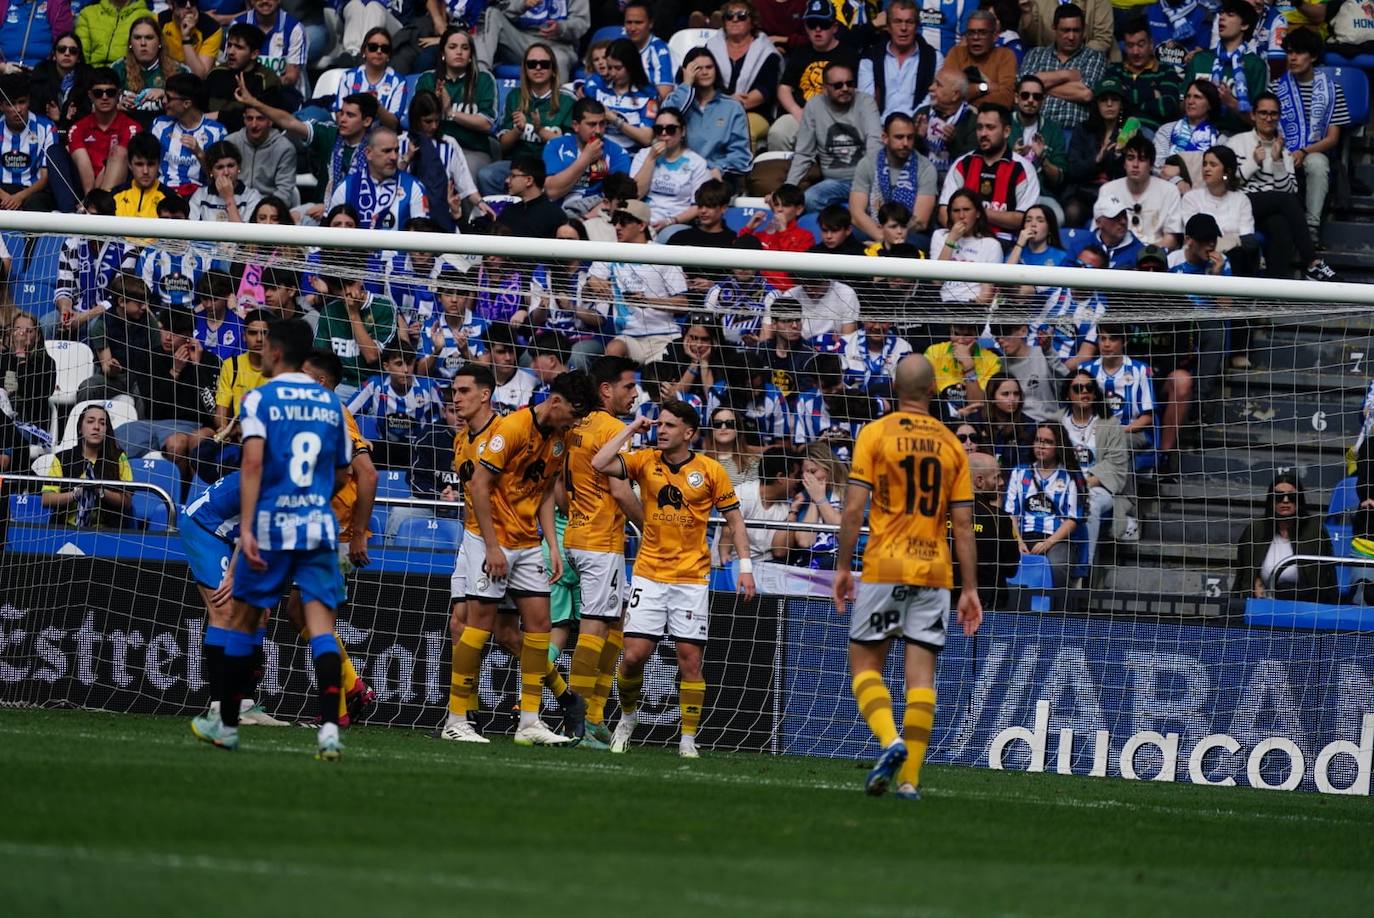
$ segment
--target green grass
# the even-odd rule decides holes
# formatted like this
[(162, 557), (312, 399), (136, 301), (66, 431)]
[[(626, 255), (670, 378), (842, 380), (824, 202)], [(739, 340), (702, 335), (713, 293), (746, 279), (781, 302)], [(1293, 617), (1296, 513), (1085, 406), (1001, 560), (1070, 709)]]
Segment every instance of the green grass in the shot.
[(1374, 803), (1366, 799), (945, 768), (927, 768), (925, 800), (914, 804), (862, 795), (862, 771), (851, 762), (716, 753), (686, 764), (666, 750), (637, 748), (624, 758), (583, 750), (520, 749), (501, 739), (486, 747), (444, 745), (417, 733), (367, 727), (348, 732), (346, 758), (337, 766), (314, 762), (312, 731), (245, 727), (242, 749), (232, 755), (194, 743), (186, 720), (66, 711), (2, 710), (0, 722), (0, 911), (10, 918), (29, 915), (328, 916), (341, 915), (611, 915), (888, 916), (992, 914), (1175, 915), (1179, 914), (1368, 915), (1374, 908)]

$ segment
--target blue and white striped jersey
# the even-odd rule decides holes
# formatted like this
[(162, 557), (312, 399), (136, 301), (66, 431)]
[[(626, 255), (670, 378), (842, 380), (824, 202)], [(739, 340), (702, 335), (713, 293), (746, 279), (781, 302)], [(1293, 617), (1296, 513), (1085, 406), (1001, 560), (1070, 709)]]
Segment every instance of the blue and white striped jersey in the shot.
[(562, 281), (555, 281), (550, 278), (548, 270), (544, 268), (535, 272), (532, 279), (530, 295), (530, 308), (547, 310), (542, 328), (560, 332), (571, 342), (575, 342), (596, 337), (601, 330), (588, 328), (578, 317), (576, 310), (580, 308), (594, 310), (603, 315), (603, 321), (608, 313), (603, 313), (598, 305), (584, 300), (584, 289), (588, 274), (584, 268), (572, 280), (573, 289), (571, 295), (555, 295), (550, 290), (550, 283), (558, 283), (561, 287)]
[(376, 97), (380, 106), (400, 119), (410, 105), (405, 79), (398, 74), (389, 66), (376, 83), (369, 80), (362, 65), (347, 72), (341, 79), (332, 108), (337, 112), (347, 96), (357, 93), (367, 93)]
[(208, 318), (203, 314), (197, 315), (195, 322), (194, 339), (200, 343), (203, 349), (223, 361), (228, 360), (246, 350), (243, 329), (243, 321), (237, 313), (230, 309), (217, 327), (211, 328)]
[(252, 527), (262, 550), (303, 551), (336, 547), (337, 525), (331, 506), (336, 470), (349, 466), (352, 453), (341, 403), (335, 394), (300, 372), (279, 375), (243, 396), (239, 419), (244, 443), (258, 437), (265, 441), (260, 494)]
[[(752, 420), (761, 442), (766, 444), (789, 439), (792, 432), (792, 415), (787, 401), (779, 389), (772, 382), (765, 382), (761, 392), (751, 392), (753, 399), (746, 407), (733, 409)], [(711, 415), (724, 404), (727, 391), (726, 382), (722, 380), (715, 383), (707, 394), (706, 411), (702, 416), (703, 424), (707, 423)]]
[(428, 204), (423, 188), (415, 178), (406, 172), (400, 172), (389, 178), (375, 180), (367, 168), (350, 175), (336, 187), (328, 205), (329, 209), (345, 203), (352, 205), (358, 212), (361, 221), (360, 226), (366, 229), (404, 229), (411, 219), (429, 216)]
[(128, 255), (126, 244), (120, 241), (106, 241), (91, 237), (73, 236), (65, 241), (59, 254), (57, 281), (54, 293), (54, 300), (66, 298), (71, 302), (73, 310), (78, 312), (96, 308), (104, 299), (109, 282), (117, 274)]
[[(442, 315), (437, 315), (423, 328), (417, 350), (417, 358), (436, 357), (431, 373), (436, 373), (445, 380), (451, 380), (466, 361), (458, 345), (457, 337)], [(489, 324), (483, 319), (469, 315), (459, 331), (466, 336), (468, 353), (473, 358), (481, 356), (487, 349), (485, 340)], [(435, 339), (436, 328), (443, 344), (436, 344)]]
[(1075, 356), (1084, 344), (1097, 345), (1097, 327), (1106, 313), (1106, 301), (1097, 291), (1091, 291), (1085, 299), (1083, 292), (1060, 286), (1052, 290), (1040, 315), (1030, 329), (1029, 342), (1032, 347), (1037, 347), (1040, 333), (1047, 330), (1050, 334), (1052, 353), (1062, 360), (1067, 360)]
[[(195, 286), (202, 275), (217, 266), (209, 255), (195, 248), (191, 248), (183, 252), (175, 252), (149, 245), (138, 255), (135, 273), (141, 278), (163, 307), (183, 308), (189, 311), (193, 308)], [(126, 258), (125, 270), (129, 270), (129, 262)], [(227, 266), (219, 265), (219, 269), (227, 271)]]
[(844, 376), (846, 384), (872, 391), (890, 392), (892, 379), (897, 363), (914, 350), (905, 338), (889, 333), (881, 343), (877, 351), (870, 350), (870, 338), (864, 328), (843, 337)]
[(413, 264), (410, 252), (398, 251), (387, 251), (382, 253), (385, 278), (383, 293), (396, 305), (399, 314), (408, 324), (418, 320), (426, 322), (443, 310), (432, 287), (420, 279), (427, 275), (431, 280), (437, 276), (443, 264), (436, 258), (429, 271), (421, 271)]
[(272, 19), (266, 21), (252, 8), (235, 19), (235, 23), (246, 23), (259, 27), (267, 37), (258, 55), (258, 61), (281, 77), (289, 64), (305, 69), (309, 48), (308, 36), (303, 24), (280, 7)]
[[(1065, 520), (1082, 521), (1084, 512), (1084, 483), (1080, 474), (1060, 467), (1044, 474), (1037, 466), (1019, 466), (1011, 473), (1003, 505), (1004, 512), (1016, 520), (1023, 536), (1035, 534), (1047, 536), (1053, 534)], [(1041, 540), (1027, 538), (1028, 543)]]
[[(622, 95), (598, 75), (589, 75), (586, 80), (583, 90), (585, 96), (596, 99), (606, 107), (609, 113), (619, 115), (629, 125), (635, 127), (647, 127), (652, 125), (658, 111), (658, 92), (652, 84), (643, 89), (631, 88)], [(626, 150), (636, 151), (640, 146), (617, 127), (613, 130), (608, 127), (604, 137)]]
[(651, 35), (649, 42), (639, 53), (650, 83), (655, 85), (676, 84), (671, 56), (667, 43), (663, 39)]
[(236, 470), (224, 476), (184, 508), (186, 515), (220, 539), (231, 542), (238, 538), (240, 526), (240, 472)]
[(415, 443), (431, 426), (442, 421), (444, 402), (443, 389), (436, 380), (426, 377), (416, 377), (407, 391), (397, 392), (388, 373), (372, 376), (354, 396), (347, 407), (356, 417), (369, 416), (377, 418), (380, 432), (388, 443)]
[(54, 126), (50, 120), (30, 112), (24, 125), (18, 130), (11, 127), (7, 119), (0, 119), (0, 184), (30, 187), (39, 180), (41, 171), (48, 167), (47, 152), (54, 142)]
[(1081, 371), (1093, 375), (1103, 389), (1106, 400), (1114, 415), (1124, 427), (1141, 415), (1155, 410), (1151, 373), (1148, 366), (1128, 356), (1122, 359), (1122, 365), (1113, 373), (1104, 368), (1102, 358), (1097, 358), (1082, 365)]
[[(661, 412), (660, 403), (647, 399), (634, 408), (632, 414), (636, 417), (642, 416), (654, 421), (659, 418)], [(633, 435), (630, 446), (634, 449), (656, 446), (657, 427), (652, 427), (647, 430)], [(704, 405), (700, 397), (693, 393), (678, 392), (675, 397), (692, 406), (702, 418), (706, 417)]]
[(177, 189), (187, 185), (205, 185), (208, 180), (204, 173), (198, 156), (186, 142), (188, 138), (192, 139), (202, 153), (212, 144), (224, 139), (228, 133), (226, 128), (219, 122), (203, 116), (196, 126), (189, 129), (180, 124), (178, 120), (166, 115), (156, 118), (150, 128), (150, 133), (159, 140), (162, 151), (162, 160), (160, 166), (160, 178), (163, 184), (172, 189)]
[[(802, 445), (824, 439), (853, 442), (866, 420), (861, 419), (851, 420), (832, 417), (821, 389), (814, 388), (806, 392), (800, 393), (795, 404), (793, 423), (793, 442)], [(871, 417), (876, 419), (890, 410), (887, 400), (880, 398), (872, 398)], [(837, 456), (849, 461), (848, 451), (833, 443)], [(850, 396), (854, 397), (852, 390)]]

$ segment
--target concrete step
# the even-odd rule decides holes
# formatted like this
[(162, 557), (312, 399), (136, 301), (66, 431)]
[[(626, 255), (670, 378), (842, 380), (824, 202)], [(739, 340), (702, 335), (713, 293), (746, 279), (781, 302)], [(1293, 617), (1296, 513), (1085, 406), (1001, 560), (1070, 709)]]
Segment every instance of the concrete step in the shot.
[(1138, 564), (1199, 569), (1228, 568), (1235, 558), (1235, 548), (1233, 540), (1212, 544), (1197, 544), (1172, 540), (1142, 537), (1141, 542), (1118, 544), (1116, 551), (1117, 563), (1131, 563), (1133, 559)]
[[(1248, 513), (1242, 517), (1217, 516), (1202, 518), (1180, 516), (1170, 511), (1158, 519), (1141, 519), (1141, 544), (1147, 548), (1156, 544), (1163, 545), (1180, 544), (1190, 546), (1233, 546), (1254, 514)], [(1234, 557), (1234, 548), (1230, 549), (1229, 559)]]
[(1329, 219), (1322, 224), (1322, 239), (1330, 249), (1339, 246), (1342, 250), (1355, 251), (1362, 249), (1374, 249), (1374, 222), (1344, 218)]
[[(1286, 360), (1297, 347), (1251, 354), (1251, 361), (1258, 366), (1248, 370), (1228, 370), (1225, 381), (1228, 398), (1241, 398), (1266, 392), (1293, 394), (1321, 393), (1362, 401), (1374, 366), (1362, 360), (1365, 352), (1358, 350), (1352, 352), (1359, 355), (1359, 372), (1354, 372), (1355, 363), (1324, 363), (1292, 361), (1296, 366), (1278, 367), (1266, 362), (1276, 356)], [(1302, 346), (1316, 348), (1321, 346)]]
[(1308, 437), (1340, 438), (1342, 446), (1349, 443), (1359, 432), (1363, 422), (1363, 392), (1319, 391), (1294, 394), (1257, 385), (1253, 391), (1238, 393), (1232, 388), (1232, 396), (1223, 404), (1224, 427), (1238, 427), (1247, 435), (1258, 434), (1271, 441), (1291, 434), (1304, 440)]
[[(1164, 485), (1171, 493), (1187, 494), (1206, 490), (1214, 484), (1227, 483), (1232, 486), (1266, 493), (1275, 475), (1282, 470), (1293, 470), (1310, 490), (1327, 491), (1334, 488), (1346, 475), (1343, 456), (1335, 454), (1300, 454), (1295, 450), (1274, 448), (1237, 448), (1218, 446), (1181, 454), (1179, 483), (1169, 482)], [(1153, 495), (1160, 486), (1148, 478), (1137, 481), (1137, 490), (1144, 495)]]
[(1307, 454), (1315, 454), (1322, 458), (1342, 455), (1349, 444), (1349, 437), (1330, 429), (1316, 430), (1320, 423), (1301, 423), (1295, 419), (1282, 423), (1253, 419), (1206, 425), (1203, 432), (1203, 447), (1209, 451), (1216, 448), (1237, 449), (1264, 455), (1290, 453), (1296, 462), (1300, 457), (1315, 461), (1322, 461)]

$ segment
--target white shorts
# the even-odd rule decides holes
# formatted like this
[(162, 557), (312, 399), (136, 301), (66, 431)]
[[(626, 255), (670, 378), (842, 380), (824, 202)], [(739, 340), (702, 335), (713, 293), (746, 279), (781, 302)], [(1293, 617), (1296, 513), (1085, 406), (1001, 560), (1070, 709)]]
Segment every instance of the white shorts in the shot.
[(635, 576), (631, 583), (624, 627), (624, 635), (657, 640), (666, 634), (674, 639), (703, 644), (707, 641), (709, 626), (708, 584), (662, 583)]
[(450, 602), (466, 600), (466, 551), (470, 536), (465, 532), (465, 536), (460, 546), (455, 562), (455, 567), (451, 577)]
[(882, 641), (899, 635), (907, 641), (926, 646), (938, 652), (945, 644), (950, 605), (950, 591), (946, 589), (920, 586), (859, 582), (853, 607), (849, 635), (851, 641), (866, 643)]
[(619, 620), (622, 612), (625, 563), (623, 554), (576, 549), (568, 549), (565, 554), (579, 575), (581, 605), (580, 614), (582, 618), (612, 621)]
[(489, 601), (498, 601), (509, 592), (512, 596), (549, 595), (548, 573), (540, 546), (517, 549), (502, 549), (508, 563), (508, 574), (500, 580), (493, 580), (486, 572), (486, 547), (481, 537), (469, 533), (465, 535), (460, 553), (466, 556), (465, 589), (467, 597)]

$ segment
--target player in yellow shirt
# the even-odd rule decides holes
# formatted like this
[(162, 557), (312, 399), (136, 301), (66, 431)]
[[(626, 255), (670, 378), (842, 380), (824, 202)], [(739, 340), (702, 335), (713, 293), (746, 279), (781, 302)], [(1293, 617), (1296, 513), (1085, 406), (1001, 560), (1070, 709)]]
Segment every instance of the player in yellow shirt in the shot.
[[(460, 691), (472, 692), (483, 648), (494, 626), (498, 602), (508, 593), (515, 601), (524, 628), (520, 654), (521, 684), (520, 720), (514, 737), (517, 745), (563, 745), (573, 740), (553, 731), (539, 719), (543, 685), (552, 668), (548, 655), (551, 628), (548, 586), (562, 575), (562, 555), (554, 520), (554, 485), (562, 474), (566, 453), (565, 436), (575, 421), (596, 407), (596, 394), (586, 373), (575, 371), (555, 376), (545, 401), (497, 420), (475, 464), (470, 484), (471, 504), (467, 511), (476, 522), (477, 533), (465, 532), (467, 619), (457, 651), (463, 656), (453, 664)], [(563, 686), (560, 702), (576, 736), (581, 733), (586, 703)], [(549, 544), (550, 563), (546, 568), (540, 547), (541, 535)]]
[[(593, 468), (604, 475), (636, 482), (645, 508), (641, 543), (634, 569), (624, 627), (624, 655), (618, 675), (622, 715), (610, 744), (611, 753), (625, 753), (633, 734), (646, 661), (665, 632), (674, 639), (677, 656), (682, 727), (679, 750), (682, 757), (697, 758), (696, 736), (705, 702), (702, 658), (709, 631), (708, 579), (711, 567), (706, 528), (713, 508), (723, 514), (739, 559), (738, 589), (748, 601), (756, 595), (745, 525), (730, 477), (716, 460), (693, 451), (690, 444), (697, 438), (701, 418), (693, 407), (677, 398), (663, 401), (657, 423), (641, 416), (606, 442), (592, 459)], [(634, 436), (657, 424), (656, 448), (621, 453)]]
[(592, 468), (592, 460), (602, 446), (626, 426), (617, 419), (631, 412), (637, 394), (636, 379), (637, 364), (625, 357), (605, 356), (592, 363), (591, 374), (598, 393), (600, 407), (581, 420), (570, 433), (563, 485), (568, 507), (568, 523), (563, 540), (569, 561), (580, 575), (581, 619), (578, 641), (572, 658), (569, 682), (573, 691), (588, 700), (586, 745), (592, 748), (607, 748), (612, 737), (604, 723), (604, 711), (624, 642), (622, 627), (625, 559), (625, 525), (627, 517), (643, 530), (643, 508), (627, 480), (608, 477)]
[[(962, 582), (957, 615), (966, 636), (974, 634), (983, 620), (977, 588), (977, 555), (972, 523), (973, 493), (966, 453), (947, 427), (928, 413), (936, 375), (926, 357), (911, 355), (898, 362), (893, 379), (898, 410), (864, 426), (856, 439), (840, 531), (832, 597), (841, 616), (852, 598), (849, 650), (854, 692), (860, 712), (883, 748), (865, 784), (869, 795), (882, 795), (896, 775), (902, 799), (919, 799), (919, 776), (934, 721), (936, 657), (945, 644), (952, 576), (947, 533), (952, 529)], [(906, 708), (903, 721), (907, 743), (899, 737), (882, 671), (892, 639), (900, 635), (905, 641)], [(870, 536), (863, 552), (861, 581), (855, 593), (851, 564), (866, 509), (869, 513)]]

